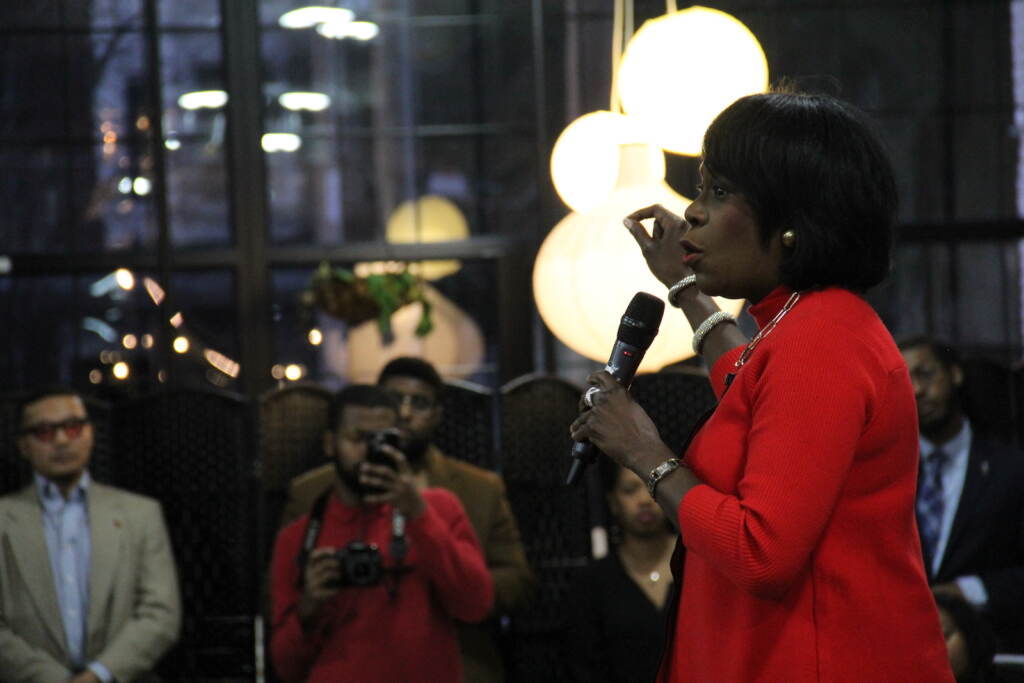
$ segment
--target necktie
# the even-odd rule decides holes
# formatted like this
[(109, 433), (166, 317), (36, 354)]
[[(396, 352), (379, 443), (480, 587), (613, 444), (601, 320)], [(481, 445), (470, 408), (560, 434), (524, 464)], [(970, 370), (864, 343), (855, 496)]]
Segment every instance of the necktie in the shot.
[(949, 458), (947, 454), (939, 449), (935, 449), (929, 457), (922, 459), (916, 508), (919, 528), (921, 533), (926, 572), (931, 576), (933, 562), (941, 533), (945, 505), (942, 478), (944, 468)]

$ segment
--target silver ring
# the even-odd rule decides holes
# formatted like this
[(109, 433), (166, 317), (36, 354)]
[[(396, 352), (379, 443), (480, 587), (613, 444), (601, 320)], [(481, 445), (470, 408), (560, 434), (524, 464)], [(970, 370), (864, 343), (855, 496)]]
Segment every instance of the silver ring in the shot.
[(592, 408), (594, 407), (593, 400), (593, 396), (601, 391), (601, 388), (597, 386), (592, 386), (584, 393), (584, 401), (588, 407)]

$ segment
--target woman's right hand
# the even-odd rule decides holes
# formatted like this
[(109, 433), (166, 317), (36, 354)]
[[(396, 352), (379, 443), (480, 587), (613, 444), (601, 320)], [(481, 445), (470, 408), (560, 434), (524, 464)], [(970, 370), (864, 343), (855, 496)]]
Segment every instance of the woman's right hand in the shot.
[[(666, 286), (670, 287), (681, 279), (694, 272), (682, 261), (686, 253), (680, 244), (680, 240), (689, 227), (684, 220), (661, 205), (657, 204), (636, 211), (625, 218), (624, 223), (638, 244), (652, 274)], [(640, 221), (653, 218), (654, 224), (650, 235)]]

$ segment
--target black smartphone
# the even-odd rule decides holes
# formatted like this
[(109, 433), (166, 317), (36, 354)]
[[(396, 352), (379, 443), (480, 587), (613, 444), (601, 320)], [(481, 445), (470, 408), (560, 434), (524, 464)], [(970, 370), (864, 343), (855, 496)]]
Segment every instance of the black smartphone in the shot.
[(380, 448), (383, 445), (387, 445), (401, 451), (401, 437), (400, 432), (396, 429), (386, 429), (373, 432), (367, 438), (368, 449), (367, 454), (367, 462), (378, 465), (383, 465), (397, 470), (396, 464), (392, 458)]

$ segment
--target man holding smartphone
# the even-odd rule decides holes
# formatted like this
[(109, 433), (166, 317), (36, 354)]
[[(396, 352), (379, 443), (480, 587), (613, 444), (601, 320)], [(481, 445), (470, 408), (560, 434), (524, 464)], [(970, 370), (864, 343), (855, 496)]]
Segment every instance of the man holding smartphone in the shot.
[[(385, 435), (398, 424), (398, 408), (390, 394), (370, 385), (352, 385), (337, 393), (331, 413), (333, 427), (325, 434), (323, 449), (335, 468), (335, 485), (315, 502), (312, 510), (280, 531), (273, 553), (271, 590), (273, 617), (271, 656), (277, 673), (284, 681), (461, 681), (462, 672), (454, 620), (477, 621), (487, 617), (495, 591), (476, 537), (458, 499), (448, 491), (418, 487), (405, 456)], [(371, 451), (376, 462), (368, 462)]]

